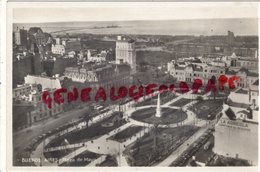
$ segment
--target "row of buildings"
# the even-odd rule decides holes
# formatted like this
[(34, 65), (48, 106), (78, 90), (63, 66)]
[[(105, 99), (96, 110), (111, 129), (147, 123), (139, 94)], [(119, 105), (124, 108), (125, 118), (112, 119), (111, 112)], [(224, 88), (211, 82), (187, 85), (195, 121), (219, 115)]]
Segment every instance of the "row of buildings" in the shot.
[(214, 134), (214, 146), (213, 151), (220, 157), (227, 157), (235, 159), (240, 159), (247, 160), (252, 165), (258, 165), (258, 120), (259, 104), (258, 105), (259, 90), (258, 58), (252, 57), (237, 57), (234, 52), (231, 56), (226, 56), (215, 58), (206, 57), (192, 58), (179, 58), (168, 63), (168, 73), (174, 77), (178, 81), (192, 82), (196, 79), (201, 79), (205, 85), (208, 80), (214, 76), (217, 78), (224, 73), (227, 77), (236, 76), (239, 78), (235, 83), (236, 88), (230, 92), (226, 101), (224, 102), (222, 111), (219, 116), (218, 116)]
[[(89, 59), (93, 58), (93, 59), (74, 67), (69, 67), (65, 68), (62, 76), (56, 75), (58, 76), (50, 75), (37, 75), (27, 74), (24, 78), (24, 85), (19, 85), (13, 89), (13, 98), (15, 103), (13, 108), (17, 110), (22, 107), (28, 107), (23, 114), (17, 113), (14, 114), (14, 121), (24, 121), (16, 125), (16, 129), (22, 126), (28, 126), (36, 122), (63, 112), (69, 107), (68, 103), (60, 105), (55, 103), (52, 104), (52, 108), (50, 109), (42, 102), (41, 97), (43, 91), (48, 90), (51, 94), (56, 89), (63, 87), (69, 90), (75, 87), (79, 90), (86, 87), (91, 87), (94, 93), (100, 86), (108, 90), (112, 87), (128, 86), (132, 84), (133, 78), (132, 74), (136, 73), (136, 59), (135, 44), (133, 40), (119, 37), (116, 43), (116, 61), (111, 62), (106, 60), (98, 61), (89, 52)], [(59, 39), (55, 41), (58, 46), (59, 44)], [(53, 65), (46, 63), (50, 68)], [(64, 47), (65, 42), (61, 43)], [(37, 43), (36, 46), (40, 46)], [(55, 64), (57, 62), (51, 62)]]
[(225, 56), (221, 58), (217, 59), (196, 58), (182, 59), (174, 60), (168, 63), (167, 66), (168, 73), (173, 76), (176, 80), (180, 81), (184, 81), (188, 83), (194, 81), (194, 79), (201, 79), (205, 85), (213, 76), (217, 79), (221, 75), (225, 75), (230, 77), (235, 75), (239, 77), (237, 84), (237, 86), (241, 87), (245, 87), (247, 88), (258, 79), (258, 59), (252, 58), (238, 57), (234, 54), (231, 56)]

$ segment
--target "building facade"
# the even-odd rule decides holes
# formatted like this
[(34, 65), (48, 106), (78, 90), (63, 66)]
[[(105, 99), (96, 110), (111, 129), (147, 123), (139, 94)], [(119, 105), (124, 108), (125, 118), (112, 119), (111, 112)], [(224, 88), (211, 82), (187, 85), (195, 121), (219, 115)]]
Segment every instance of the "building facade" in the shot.
[(237, 158), (241, 159), (248, 160), (250, 164), (254, 165), (258, 165), (258, 102), (256, 101), (258, 98), (258, 83), (255, 83), (255, 90), (247, 89), (243, 89), (239, 88), (231, 93), (228, 98), (228, 100), (223, 106), (222, 115), (217, 123), (215, 127), (215, 131), (214, 135), (215, 137), (215, 141), (214, 152), (219, 155), (227, 157)]
[(103, 87), (104, 89), (108, 91), (113, 87), (118, 88), (122, 86), (128, 86), (132, 84), (131, 69), (129, 65), (125, 64), (93, 64), (93, 66), (83, 67), (84, 68), (73, 67), (69, 67), (65, 69), (65, 71), (64, 76), (74, 82), (74, 85), (78, 85), (80, 87), (91, 87), (93, 91), (98, 89), (99, 87)]
[(215, 76), (216, 80), (220, 75), (225, 74), (225, 68), (216, 66), (209, 65), (204, 63), (198, 64), (191, 63), (187, 64), (180, 64), (174, 61), (172, 61), (168, 63), (168, 70), (169, 74), (179, 81), (184, 81), (188, 83), (194, 81), (194, 79), (201, 79), (203, 83), (203, 84), (207, 84), (208, 80)]
[(31, 85), (27, 84), (23, 84), (25, 85), (18, 85), (18, 87), (14, 88), (13, 91), (13, 97), (14, 99), (18, 99), (22, 96), (25, 95), (29, 95), (29, 94), (31, 91)]
[(231, 66), (235, 69), (238, 68), (236, 69), (244, 68), (248, 69), (248, 70), (257, 72), (258, 70), (258, 58), (249, 58), (243, 57), (239, 57), (235, 59), (233, 63), (233, 66)]
[[(34, 90), (29, 96), (29, 102), (34, 105), (33, 106), (34, 108), (32, 112), (28, 114), (27, 115), (28, 124), (31, 124), (49, 117), (54, 116), (58, 114), (63, 112), (63, 108), (64, 104), (58, 104), (53, 101), (52, 102), (52, 109), (48, 108), (46, 104), (44, 104), (41, 98), (42, 94), (43, 93), (36, 90)], [(52, 89), (44, 89), (49, 91), (52, 98), (54, 101), (53, 92), (56, 90)]]
[(136, 73), (136, 55), (135, 44), (134, 40), (126, 40), (124, 37), (122, 40), (121, 36), (118, 36), (118, 38), (116, 42), (116, 63), (119, 64), (126, 63), (130, 65), (131, 67), (132, 73)]
[(49, 77), (45, 76), (33, 75), (28, 75), (23, 79), (25, 80), (25, 84), (37, 84), (41, 85), (41, 86), (43, 90), (46, 89), (56, 89), (61, 88), (61, 83), (59, 79), (57, 78)]
[(64, 55), (65, 53), (65, 49), (64, 45), (55, 44), (57, 45), (52, 44), (51, 50), (53, 54), (55, 54)]
[(253, 83), (257, 81), (259, 76), (258, 73), (252, 72), (251, 72), (245, 68), (243, 66), (240, 70), (236, 71), (226, 71), (226, 76), (230, 77), (233, 76), (237, 76), (238, 78), (239, 79), (235, 82), (236, 86), (237, 87), (248, 88), (246, 89), (250, 88), (250, 87)]

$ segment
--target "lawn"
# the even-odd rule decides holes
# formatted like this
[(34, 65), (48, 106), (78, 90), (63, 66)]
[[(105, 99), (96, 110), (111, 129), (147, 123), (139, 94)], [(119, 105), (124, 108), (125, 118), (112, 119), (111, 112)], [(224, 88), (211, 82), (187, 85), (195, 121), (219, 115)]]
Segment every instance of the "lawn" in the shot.
[(55, 158), (56, 160), (61, 158), (69, 154), (79, 148), (70, 148), (72, 149), (61, 150), (48, 152), (44, 152), (44, 155), (46, 159), (50, 162), (54, 162), (53, 161)]
[(196, 114), (198, 118), (207, 120), (211, 120), (215, 119), (216, 114), (222, 110), (223, 100), (204, 100), (195, 104), (191, 109)]
[(118, 164), (116, 158), (112, 156), (108, 155), (104, 161), (99, 164), (95, 165), (98, 166), (105, 167), (109, 167), (118, 166)]
[[(66, 134), (51, 141), (46, 147), (53, 147), (60, 146), (64, 140), (64, 139), (68, 139), (67, 140), (70, 144), (77, 143), (90, 140), (101, 136), (108, 133), (113, 130), (126, 123), (125, 122), (124, 120), (115, 120), (115, 117), (119, 115), (121, 114), (119, 114), (117, 115), (112, 115), (112, 116), (90, 126), (80, 130), (76, 130), (70, 133)], [(111, 126), (105, 126), (101, 124), (109, 123), (111, 123), (110, 122), (114, 124)]]
[(156, 112), (156, 108), (155, 107), (151, 107), (149, 108), (141, 109), (134, 112), (131, 117), (136, 120), (141, 121), (147, 123), (165, 124), (169, 124), (176, 123), (180, 122), (187, 118), (187, 114), (184, 111), (175, 109), (167, 108), (162, 108), (161, 113), (162, 113), (162, 117), (159, 118), (155, 117)]
[(109, 139), (117, 141), (123, 143), (121, 142), (127, 141), (125, 140), (133, 136), (142, 130), (144, 128), (141, 126), (131, 126), (127, 128), (112, 136), (107, 139)]

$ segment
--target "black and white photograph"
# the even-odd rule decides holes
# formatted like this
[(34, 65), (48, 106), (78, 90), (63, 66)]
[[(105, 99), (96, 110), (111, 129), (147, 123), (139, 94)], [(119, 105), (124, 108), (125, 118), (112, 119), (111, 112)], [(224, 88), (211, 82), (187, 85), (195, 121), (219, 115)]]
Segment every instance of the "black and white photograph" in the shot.
[(8, 78), (12, 82), (7, 89), (10, 93), (7, 103), (9, 107), (7, 112), (8, 126), (8, 155), (12, 167), (172, 167), (253, 167), (258, 167), (258, 100), (259, 94), (258, 3), (171, 3), (167, 2), (161, 3), (93, 3), (76, 4), (37, 4), (11, 6), (7, 30), (10, 34), (10, 46), (7, 58), (11, 66), (7, 67)]

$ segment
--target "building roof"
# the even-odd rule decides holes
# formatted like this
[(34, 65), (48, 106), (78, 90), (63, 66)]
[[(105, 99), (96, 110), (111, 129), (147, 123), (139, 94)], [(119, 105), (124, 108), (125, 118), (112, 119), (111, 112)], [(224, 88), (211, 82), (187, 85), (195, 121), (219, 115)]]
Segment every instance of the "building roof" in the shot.
[(248, 76), (254, 77), (258, 77), (260, 75), (258, 73), (250, 72), (248, 72)]
[(227, 116), (230, 120), (235, 120), (236, 119), (236, 115), (235, 114), (231, 108), (228, 108), (225, 112)]
[(243, 68), (240, 68), (239, 72), (243, 72), (248, 73), (248, 69), (245, 68), (245, 67), (241, 67)]
[(245, 108), (245, 109), (250, 107), (250, 105), (249, 104), (241, 103), (233, 102), (232, 100), (228, 99), (227, 104), (230, 106), (240, 108)]
[(31, 29), (30, 27), (28, 32), (31, 36), (32, 35), (38, 32), (39, 31), (43, 32), (41, 28), (39, 27), (31, 27)]
[(197, 59), (192, 60), (193, 63), (202, 63), (202, 61), (201, 60), (196, 58)]
[(247, 76), (256, 77), (258, 77), (258, 73), (252, 72), (251, 72), (247, 69), (244, 67), (242, 67), (239, 71), (239, 72), (243, 72), (246, 73)]
[(242, 89), (237, 90), (236, 93), (242, 94), (246, 94), (247, 95), (248, 94), (248, 90), (245, 90), (241, 88)]
[(122, 35), (121, 40), (116, 39), (118, 40), (115, 41), (119, 42), (123, 42), (134, 43), (135, 41), (135, 40), (128, 36), (123, 36)]
[(238, 60), (245, 61), (259, 62), (258, 61), (258, 59), (254, 58), (245, 58), (239, 57)]
[(202, 72), (204, 70), (201, 68), (197, 68), (195, 66), (193, 70), (195, 71), (199, 71)]
[(226, 73), (228, 75), (235, 75), (237, 73), (233, 70), (227, 70)]
[(251, 85), (259, 86), (259, 79), (258, 79)]
[(129, 72), (131, 71), (131, 67), (127, 64), (117, 64), (116, 67), (116, 69), (118, 73), (121, 73), (124, 72), (122, 73)]
[(185, 62), (177, 62), (181, 65), (185, 65)]
[(182, 67), (177, 65), (175, 67), (176, 70), (184, 70), (185, 68), (186, 67)]
[(247, 116), (251, 113), (245, 110), (240, 110), (242, 111), (238, 111), (237, 113), (241, 113), (246, 115)]

